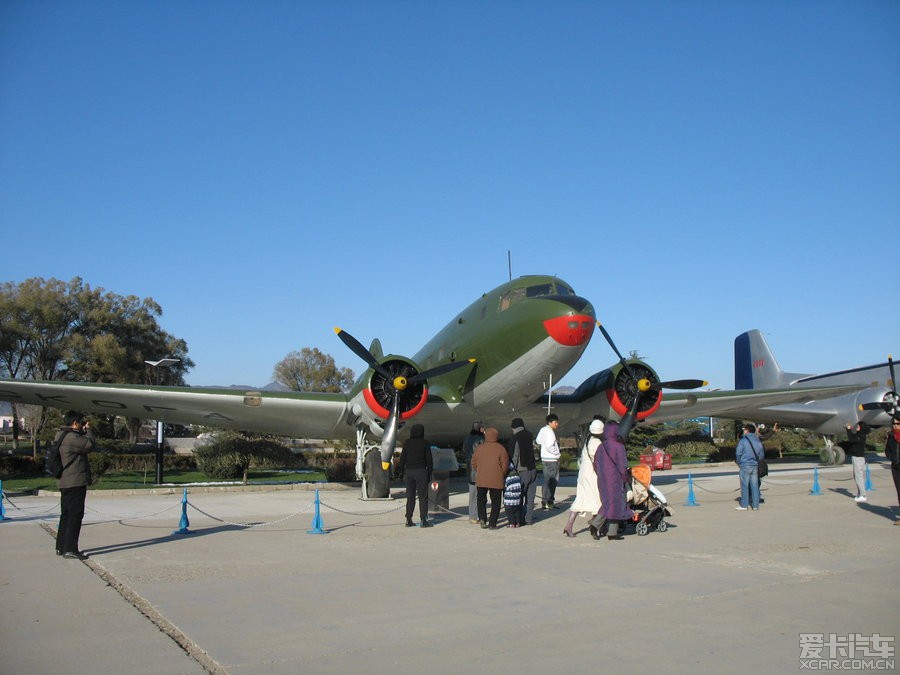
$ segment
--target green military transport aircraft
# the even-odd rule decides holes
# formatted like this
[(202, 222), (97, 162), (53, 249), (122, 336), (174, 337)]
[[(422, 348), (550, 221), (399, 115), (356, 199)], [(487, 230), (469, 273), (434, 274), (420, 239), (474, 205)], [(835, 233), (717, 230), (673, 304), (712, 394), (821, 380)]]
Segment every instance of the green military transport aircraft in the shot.
[[(662, 381), (648, 364), (639, 359), (623, 359), (605, 329), (597, 322), (593, 306), (561, 279), (552, 276), (528, 276), (509, 281), (480, 297), (459, 313), (414, 356), (385, 355), (377, 338), (368, 349), (346, 331), (335, 329), (340, 340), (368, 364), (348, 394), (244, 391), (158, 386), (0, 380), (0, 400), (221, 428), (270, 433), (294, 437), (356, 440), (358, 453), (357, 472), (371, 485), (386, 483), (386, 469), (406, 422), (415, 417), (433, 443), (458, 445), (476, 418), (503, 429), (514, 417), (521, 417), (532, 430), (542, 425), (549, 406), (560, 417), (560, 433), (573, 433), (596, 414), (622, 419), (626, 431), (635, 423), (652, 417), (654, 422), (712, 415), (737, 418), (750, 417), (761, 408), (846, 394), (861, 387), (849, 385), (757, 390), (663, 394), (663, 389), (693, 389), (704, 385), (703, 380)], [(616, 364), (587, 378), (572, 394), (547, 397), (548, 383), (561, 380), (582, 355), (598, 326), (619, 358)], [(368, 438), (380, 439), (380, 447), (368, 444)]]

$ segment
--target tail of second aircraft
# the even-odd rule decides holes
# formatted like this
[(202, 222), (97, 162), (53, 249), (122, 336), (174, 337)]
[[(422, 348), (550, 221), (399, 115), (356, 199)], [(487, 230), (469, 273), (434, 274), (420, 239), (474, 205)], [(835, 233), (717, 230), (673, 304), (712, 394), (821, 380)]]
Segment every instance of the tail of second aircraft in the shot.
[(785, 373), (778, 364), (762, 333), (758, 330), (754, 329), (739, 335), (734, 342), (735, 389), (770, 389), (790, 386), (791, 382), (803, 375), (792, 373)]

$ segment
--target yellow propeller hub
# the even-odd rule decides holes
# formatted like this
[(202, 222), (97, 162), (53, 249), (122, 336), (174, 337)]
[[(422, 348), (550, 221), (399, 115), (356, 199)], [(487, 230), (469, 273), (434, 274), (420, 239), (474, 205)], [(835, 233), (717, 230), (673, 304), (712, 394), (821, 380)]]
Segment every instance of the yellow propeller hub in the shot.
[(394, 378), (393, 383), (394, 388), (399, 391), (403, 391), (408, 387), (408, 382), (406, 378), (402, 376), (398, 376)]
[(649, 379), (645, 378), (641, 378), (637, 383), (637, 387), (639, 391), (644, 393), (650, 390), (652, 386), (652, 384)]

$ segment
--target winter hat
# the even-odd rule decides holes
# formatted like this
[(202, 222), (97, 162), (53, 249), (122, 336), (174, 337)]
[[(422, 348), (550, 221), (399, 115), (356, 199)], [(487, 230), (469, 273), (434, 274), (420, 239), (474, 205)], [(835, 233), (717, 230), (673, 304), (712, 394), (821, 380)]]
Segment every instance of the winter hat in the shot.
[(598, 436), (601, 435), (604, 429), (604, 423), (600, 420), (593, 420), (590, 425), (589, 430), (590, 434)]
[(523, 419), (517, 417), (512, 420), (511, 424), (511, 428), (515, 429), (516, 428), (524, 428), (525, 425)]

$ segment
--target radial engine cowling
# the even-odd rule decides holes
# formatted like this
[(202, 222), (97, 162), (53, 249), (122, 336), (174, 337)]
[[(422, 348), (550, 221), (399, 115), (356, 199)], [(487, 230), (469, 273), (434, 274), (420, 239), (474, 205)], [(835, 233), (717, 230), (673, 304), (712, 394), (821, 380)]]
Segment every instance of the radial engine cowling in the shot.
[(631, 360), (627, 362), (632, 374), (620, 365), (613, 378), (613, 386), (606, 391), (608, 401), (612, 409), (623, 418), (633, 403), (638, 392), (638, 388), (643, 381), (645, 386), (649, 385), (649, 389), (642, 392), (636, 415), (636, 420), (644, 420), (658, 410), (662, 399), (662, 390), (656, 386), (660, 383), (660, 379), (652, 368), (640, 360)]
[(362, 393), (367, 406), (378, 419), (386, 420), (390, 417), (394, 394), (398, 395), (398, 406), (401, 420), (405, 421), (416, 415), (422, 408), (427, 400), (428, 390), (424, 382), (408, 382), (421, 371), (416, 364), (401, 357), (391, 356), (380, 363), (387, 373), (373, 371), (367, 386)]

